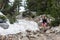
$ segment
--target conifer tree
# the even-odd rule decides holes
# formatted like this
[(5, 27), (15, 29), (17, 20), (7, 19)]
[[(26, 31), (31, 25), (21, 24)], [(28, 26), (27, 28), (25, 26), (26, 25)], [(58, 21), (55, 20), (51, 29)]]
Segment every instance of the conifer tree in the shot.
[(9, 0), (0, 0), (0, 12), (2, 12), (10, 21), (10, 23), (12, 23), (16, 21), (16, 17), (17, 13), (16, 14), (17, 10), (16, 12), (17, 9), (17, 5), (18, 7), (21, 3), (19, 2), (22, 0), (14, 0), (14, 2), (12, 6), (10, 5), (9, 4)]

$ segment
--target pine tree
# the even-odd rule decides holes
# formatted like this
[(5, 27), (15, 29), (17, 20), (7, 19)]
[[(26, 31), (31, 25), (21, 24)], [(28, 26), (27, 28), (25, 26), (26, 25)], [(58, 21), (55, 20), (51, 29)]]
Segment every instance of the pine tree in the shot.
[(19, 2), (22, 0), (15, 0), (13, 4), (13, 6), (12, 6), (8, 4), (9, 2), (9, 0), (0, 0), (1, 1), (0, 4), (0, 10), (10, 21), (10, 23), (12, 23), (16, 21), (16, 17), (17, 13), (16, 14), (17, 10), (16, 12), (17, 9), (17, 5), (18, 7), (21, 3)]
[(27, 9), (29, 9), (31, 11), (36, 11), (37, 13), (37, 15), (44, 14), (47, 7), (47, 0), (27, 0)]

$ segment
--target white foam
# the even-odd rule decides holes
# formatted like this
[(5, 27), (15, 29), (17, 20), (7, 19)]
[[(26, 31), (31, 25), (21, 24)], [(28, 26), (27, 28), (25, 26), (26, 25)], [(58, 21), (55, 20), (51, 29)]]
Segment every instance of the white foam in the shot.
[(29, 30), (34, 31), (39, 30), (38, 27), (37, 23), (33, 21), (20, 20), (18, 20), (18, 23), (10, 24), (8, 20), (7, 23), (9, 24), (9, 28), (8, 29), (4, 29), (0, 27), (0, 34), (2, 35), (15, 34), (20, 32), (24, 33), (22, 32), (26, 32), (26, 30)]

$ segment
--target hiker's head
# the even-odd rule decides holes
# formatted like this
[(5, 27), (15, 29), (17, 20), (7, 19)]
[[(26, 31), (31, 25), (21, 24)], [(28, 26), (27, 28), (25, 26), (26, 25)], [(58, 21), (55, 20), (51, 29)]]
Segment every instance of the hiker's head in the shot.
[(47, 17), (45, 16), (44, 14), (42, 17), (43, 19)]

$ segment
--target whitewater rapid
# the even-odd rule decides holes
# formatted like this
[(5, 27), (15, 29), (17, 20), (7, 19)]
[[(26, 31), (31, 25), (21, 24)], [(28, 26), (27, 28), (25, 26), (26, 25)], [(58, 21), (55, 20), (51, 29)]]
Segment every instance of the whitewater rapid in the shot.
[(3, 35), (14, 34), (21, 32), (24, 33), (22, 32), (26, 32), (26, 30), (29, 30), (34, 31), (39, 30), (38, 25), (36, 22), (32, 21), (30, 21), (22, 19), (23, 20), (19, 20), (13, 24), (10, 24), (8, 20), (7, 23), (9, 24), (9, 28), (8, 29), (4, 29), (0, 27), (0, 35)]

